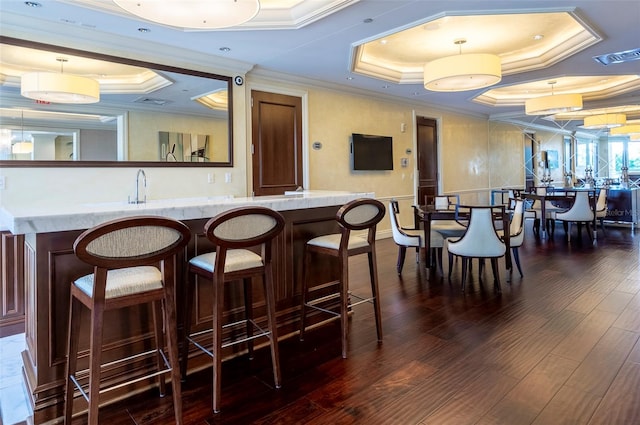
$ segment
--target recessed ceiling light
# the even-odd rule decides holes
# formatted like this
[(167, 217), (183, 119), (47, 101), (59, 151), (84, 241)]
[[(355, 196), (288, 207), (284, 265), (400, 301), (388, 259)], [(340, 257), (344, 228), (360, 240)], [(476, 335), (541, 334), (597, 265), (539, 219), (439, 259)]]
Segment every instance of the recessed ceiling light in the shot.
[(536, 35), (534, 35), (533, 38), (535, 40), (540, 40), (544, 38), (544, 35), (538, 34)]
[(349, 76), (345, 78), (348, 80), (353, 80), (354, 78), (355, 77)]
[(387, 89), (390, 88), (390, 85), (383, 85), (382, 87), (383, 89)]
[(29, 1), (25, 1), (24, 4), (29, 7), (32, 7), (37, 8), (42, 7), (42, 4), (41, 4), (37, 2)]
[(231, 48), (227, 47), (220, 47), (219, 50), (223, 52), (227, 52), (231, 51)]
[(363, 20), (363, 23), (372, 23), (373, 21), (373, 19), (371, 18), (367, 18)]
[(380, 44), (387, 44), (388, 42), (388, 40), (386, 39), (382, 39), (381, 41), (380, 39)]
[(148, 28), (140, 27), (142, 28), (138, 28), (138, 31), (142, 33), (148, 33), (152, 31)]

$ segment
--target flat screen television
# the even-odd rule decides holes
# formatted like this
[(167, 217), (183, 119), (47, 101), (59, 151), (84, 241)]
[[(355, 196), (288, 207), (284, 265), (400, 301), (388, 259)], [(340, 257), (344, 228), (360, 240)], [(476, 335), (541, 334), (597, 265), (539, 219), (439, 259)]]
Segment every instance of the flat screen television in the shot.
[(352, 167), (353, 170), (393, 170), (393, 146), (392, 137), (388, 136), (370, 135), (354, 133), (352, 135), (351, 149)]

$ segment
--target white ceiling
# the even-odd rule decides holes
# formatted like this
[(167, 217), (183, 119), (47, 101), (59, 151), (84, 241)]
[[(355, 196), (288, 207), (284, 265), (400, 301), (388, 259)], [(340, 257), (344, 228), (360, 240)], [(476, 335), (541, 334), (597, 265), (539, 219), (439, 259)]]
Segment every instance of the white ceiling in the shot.
[[(593, 56), (640, 48), (640, 0), (539, 0), (469, 1), (394, 0), (325, 1), (320, 16), (302, 8), (301, 3), (314, 3), (289, 0), (288, 16), (281, 10), (269, 10), (269, 0), (263, 3), (264, 14), (255, 25), (265, 24), (267, 12), (279, 19), (281, 29), (256, 30), (249, 24), (240, 29), (208, 31), (186, 31), (141, 21), (118, 12), (109, 0), (57, 1), (41, 0), (42, 8), (27, 7), (22, 0), (1, 0), (0, 5), (0, 34), (9, 36), (71, 46), (86, 50), (92, 46), (109, 53), (116, 50), (121, 54), (130, 56), (156, 54), (175, 49), (211, 57), (211, 62), (230, 68), (245, 69), (257, 74), (320, 84), (347, 90), (375, 92), (382, 96), (400, 97), (409, 102), (454, 110), (489, 118), (511, 119), (526, 123), (535, 121), (548, 125), (557, 125), (551, 121), (524, 115), (524, 106), (491, 101), (478, 102), (473, 99), (490, 89), (505, 90), (516, 84), (555, 80), (565, 77), (583, 77), (602, 79), (624, 75), (640, 75), (640, 60), (605, 66), (595, 61)], [(514, 13), (543, 12), (570, 12), (580, 20), (599, 41), (586, 46), (582, 50), (544, 68), (504, 75), (501, 82), (487, 89), (454, 93), (439, 93), (426, 91), (419, 82), (401, 84), (351, 71), (355, 46), (393, 34), (398, 31), (452, 16)], [(584, 109), (624, 105), (640, 105), (640, 90), (635, 89), (600, 97), (585, 98)], [(470, 40), (500, 24), (496, 22), (469, 23), (461, 37)], [(520, 26), (510, 29), (514, 38), (525, 36), (518, 33)], [(640, 112), (630, 112), (630, 118), (640, 119)], [(552, 24), (543, 30), (559, 32)], [(137, 30), (142, 27), (151, 29), (144, 33)], [(88, 7), (81, 7), (81, 3), (90, 3)], [(230, 48), (228, 52), (220, 51), (224, 47)]]

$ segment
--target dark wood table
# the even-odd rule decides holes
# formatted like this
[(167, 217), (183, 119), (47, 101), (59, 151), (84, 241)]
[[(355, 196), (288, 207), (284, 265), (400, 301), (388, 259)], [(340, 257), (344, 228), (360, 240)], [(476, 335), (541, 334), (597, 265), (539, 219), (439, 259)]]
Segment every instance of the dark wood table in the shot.
[[(454, 220), (458, 219), (460, 214), (469, 214), (467, 213), (460, 213), (458, 209), (438, 210), (432, 205), (420, 205), (414, 209), (416, 223), (421, 221), (424, 232), (425, 246), (425, 261), (427, 269), (431, 267), (431, 249), (430, 244), (431, 222), (435, 220)], [(498, 218), (503, 222), (504, 235), (504, 239), (506, 247), (505, 260), (507, 269), (511, 270), (512, 266), (511, 261), (509, 237), (510, 220), (508, 215), (504, 210), (504, 206), (503, 209), (502, 217)], [(500, 208), (498, 205), (494, 208)]]

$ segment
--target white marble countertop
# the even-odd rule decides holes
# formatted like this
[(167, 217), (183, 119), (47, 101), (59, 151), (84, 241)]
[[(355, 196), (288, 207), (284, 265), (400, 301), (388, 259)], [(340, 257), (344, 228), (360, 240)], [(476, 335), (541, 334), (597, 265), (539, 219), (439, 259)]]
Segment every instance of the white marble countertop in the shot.
[(232, 197), (222, 196), (150, 200), (142, 204), (129, 204), (125, 201), (119, 202), (100, 202), (70, 205), (62, 205), (43, 208), (37, 208), (26, 205), (13, 207), (6, 205), (0, 207), (0, 228), (6, 228), (14, 234), (28, 234), (87, 229), (106, 221), (122, 217), (140, 215), (159, 215), (181, 220), (209, 218), (229, 209), (245, 206), (264, 206), (279, 211), (304, 209), (340, 205), (358, 198), (374, 198), (374, 192), (316, 191), (304, 191), (293, 194), (255, 197)]

